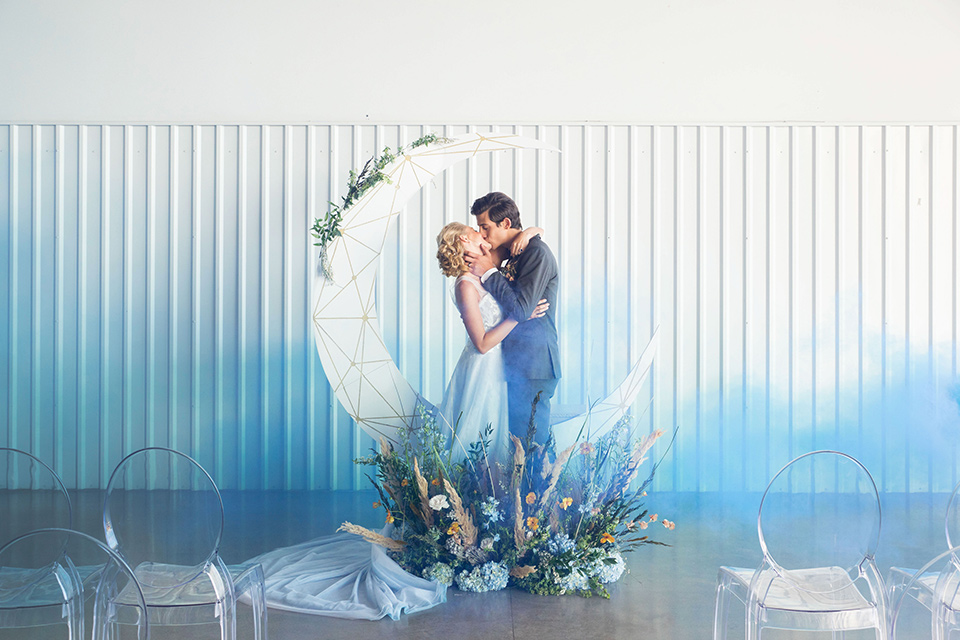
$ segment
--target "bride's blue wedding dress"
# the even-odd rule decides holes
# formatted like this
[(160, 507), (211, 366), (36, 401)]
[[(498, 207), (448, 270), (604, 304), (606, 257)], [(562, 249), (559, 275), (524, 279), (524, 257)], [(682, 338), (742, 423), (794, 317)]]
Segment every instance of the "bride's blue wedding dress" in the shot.
[[(261, 563), (265, 577), (266, 606), (289, 611), (345, 618), (375, 620), (387, 616), (397, 620), (402, 612), (411, 613), (429, 608), (446, 601), (447, 586), (406, 572), (382, 548), (352, 534), (341, 533), (270, 551), (249, 561)], [(454, 425), (459, 417), (458, 433), (461, 445), (466, 448), (490, 422), (494, 428), (489, 449), (502, 455), (507, 451), (509, 439), (507, 393), (500, 345), (481, 355), (469, 338), (448, 384), (440, 410), (443, 419)], [(461, 276), (456, 282), (466, 279), (476, 286), (481, 297), (478, 304), (486, 331), (501, 322), (502, 312), (498, 304), (473, 277)]]

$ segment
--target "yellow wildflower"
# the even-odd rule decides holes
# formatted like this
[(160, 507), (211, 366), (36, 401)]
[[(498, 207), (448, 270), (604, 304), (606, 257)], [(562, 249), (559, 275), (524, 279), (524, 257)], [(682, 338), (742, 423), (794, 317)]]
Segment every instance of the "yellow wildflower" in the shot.
[(615, 542), (615, 538), (609, 533), (605, 533), (601, 536), (601, 540), (600, 540), (602, 544), (613, 543)]
[(526, 504), (531, 505), (535, 503), (536, 499), (536, 494), (533, 492), (529, 492), (525, 498)]
[(409, 481), (407, 478), (403, 478), (401, 482), (401, 486), (405, 487), (409, 485)]
[(533, 531), (537, 531), (539, 527), (539, 519), (536, 517), (528, 517), (526, 522), (527, 528)]
[(449, 535), (453, 535), (459, 532), (460, 530), (460, 526), (459, 522), (453, 522), (447, 531), (448, 536)]
[(440, 485), (440, 481), (438, 478), (434, 478), (431, 482), (432, 485), (434, 486), (438, 486)]
[(573, 500), (569, 497), (565, 497), (559, 502), (559, 506), (564, 510), (565, 510), (572, 505)]
[(386, 522), (387, 524), (391, 524), (394, 522), (395, 518), (388, 512), (387, 516), (386, 517)]

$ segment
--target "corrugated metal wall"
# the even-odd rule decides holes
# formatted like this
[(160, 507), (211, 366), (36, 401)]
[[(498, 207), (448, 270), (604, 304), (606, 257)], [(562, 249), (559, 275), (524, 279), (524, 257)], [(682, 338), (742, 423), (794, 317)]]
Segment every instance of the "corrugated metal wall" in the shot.
[(378, 296), (384, 336), (404, 374), (431, 399), (440, 399), (465, 335), (435, 260), (435, 234), (447, 220), (467, 220), (471, 200), (494, 188), (515, 195), (526, 223), (542, 226), (561, 264), (560, 327), (564, 373), (558, 403), (583, 403), (617, 384), (659, 323), (663, 339), (652, 382), (636, 403), (645, 427), (681, 428), (656, 484), (662, 490), (759, 490), (786, 460), (811, 448), (836, 447), (861, 457), (886, 491), (948, 490), (957, 480), (958, 421), (958, 131), (956, 125), (727, 126), (557, 125), (487, 127), (363, 125), (64, 125), (0, 125), (0, 445), (28, 449), (52, 464), (70, 486), (99, 487), (124, 453), (145, 445), (171, 446), (197, 456), (224, 488), (358, 488), (367, 483), (351, 460), (372, 445), (337, 407), (316, 356), (309, 320), (309, 272), (316, 254), (306, 230), (328, 200), (338, 200), (350, 170), (384, 147), (406, 143), (431, 130), (446, 135), (493, 129), (542, 138), (563, 151), (480, 156), (450, 170), (425, 189), (398, 220), (382, 258)]

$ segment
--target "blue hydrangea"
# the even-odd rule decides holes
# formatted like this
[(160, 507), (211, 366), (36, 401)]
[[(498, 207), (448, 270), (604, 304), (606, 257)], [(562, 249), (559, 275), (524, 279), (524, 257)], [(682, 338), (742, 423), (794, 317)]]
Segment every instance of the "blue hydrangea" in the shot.
[(620, 551), (616, 551), (608, 555), (608, 559), (614, 559), (615, 563), (604, 563), (597, 575), (598, 579), (602, 584), (606, 584), (614, 582), (620, 579), (625, 570), (625, 563)]
[(625, 563), (620, 551), (613, 551), (607, 555), (583, 567), (583, 570), (587, 576), (596, 577), (603, 585), (617, 581), (621, 577), (625, 570)]
[(485, 585), (489, 591), (496, 591), (506, 588), (509, 578), (509, 571), (504, 565), (498, 562), (488, 562), (481, 566), (481, 571)]
[(423, 572), (423, 577), (429, 580), (435, 580), (449, 587), (454, 582), (454, 574), (453, 570), (448, 564), (437, 562), (427, 567)]
[(498, 562), (488, 562), (470, 571), (461, 571), (456, 578), (457, 585), (462, 591), (481, 592), (501, 590), (507, 586), (509, 571), (504, 565)]
[(580, 591), (587, 589), (589, 585), (587, 576), (578, 569), (572, 568), (570, 572), (564, 576), (557, 576), (557, 583), (560, 588), (567, 592)]
[(576, 543), (564, 532), (554, 536), (548, 541), (547, 547), (551, 554), (558, 555), (564, 552), (572, 550)]

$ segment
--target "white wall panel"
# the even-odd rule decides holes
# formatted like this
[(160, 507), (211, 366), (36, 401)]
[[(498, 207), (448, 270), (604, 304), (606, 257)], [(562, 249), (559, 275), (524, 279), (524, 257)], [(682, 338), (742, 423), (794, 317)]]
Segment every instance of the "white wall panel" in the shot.
[(121, 455), (144, 445), (170, 446), (195, 455), (225, 489), (348, 489), (366, 486), (363, 471), (350, 462), (372, 445), (336, 403), (315, 354), (308, 312), (315, 249), (307, 231), (313, 217), (342, 196), (349, 171), (386, 146), (407, 143), (431, 130), (448, 136), (489, 129), (539, 137), (562, 150), (479, 156), (449, 170), (426, 187), (392, 227), (382, 257), (377, 295), (383, 335), (401, 370), (429, 398), (439, 401), (465, 338), (448, 286), (435, 265), (435, 236), (445, 222), (468, 219), (471, 200), (493, 189), (514, 193), (526, 223), (542, 226), (561, 264), (559, 315), (564, 375), (556, 402), (587, 403), (617, 384), (659, 324), (662, 345), (651, 379), (634, 406), (642, 429), (681, 427), (655, 485), (661, 489), (716, 491), (759, 490), (780, 465), (807, 449), (836, 447), (859, 456), (889, 491), (944, 491), (957, 482), (958, 388), (958, 130), (956, 125), (602, 125), (28, 125), (0, 125), (0, 445), (29, 449), (54, 466), (71, 487), (102, 487)]

